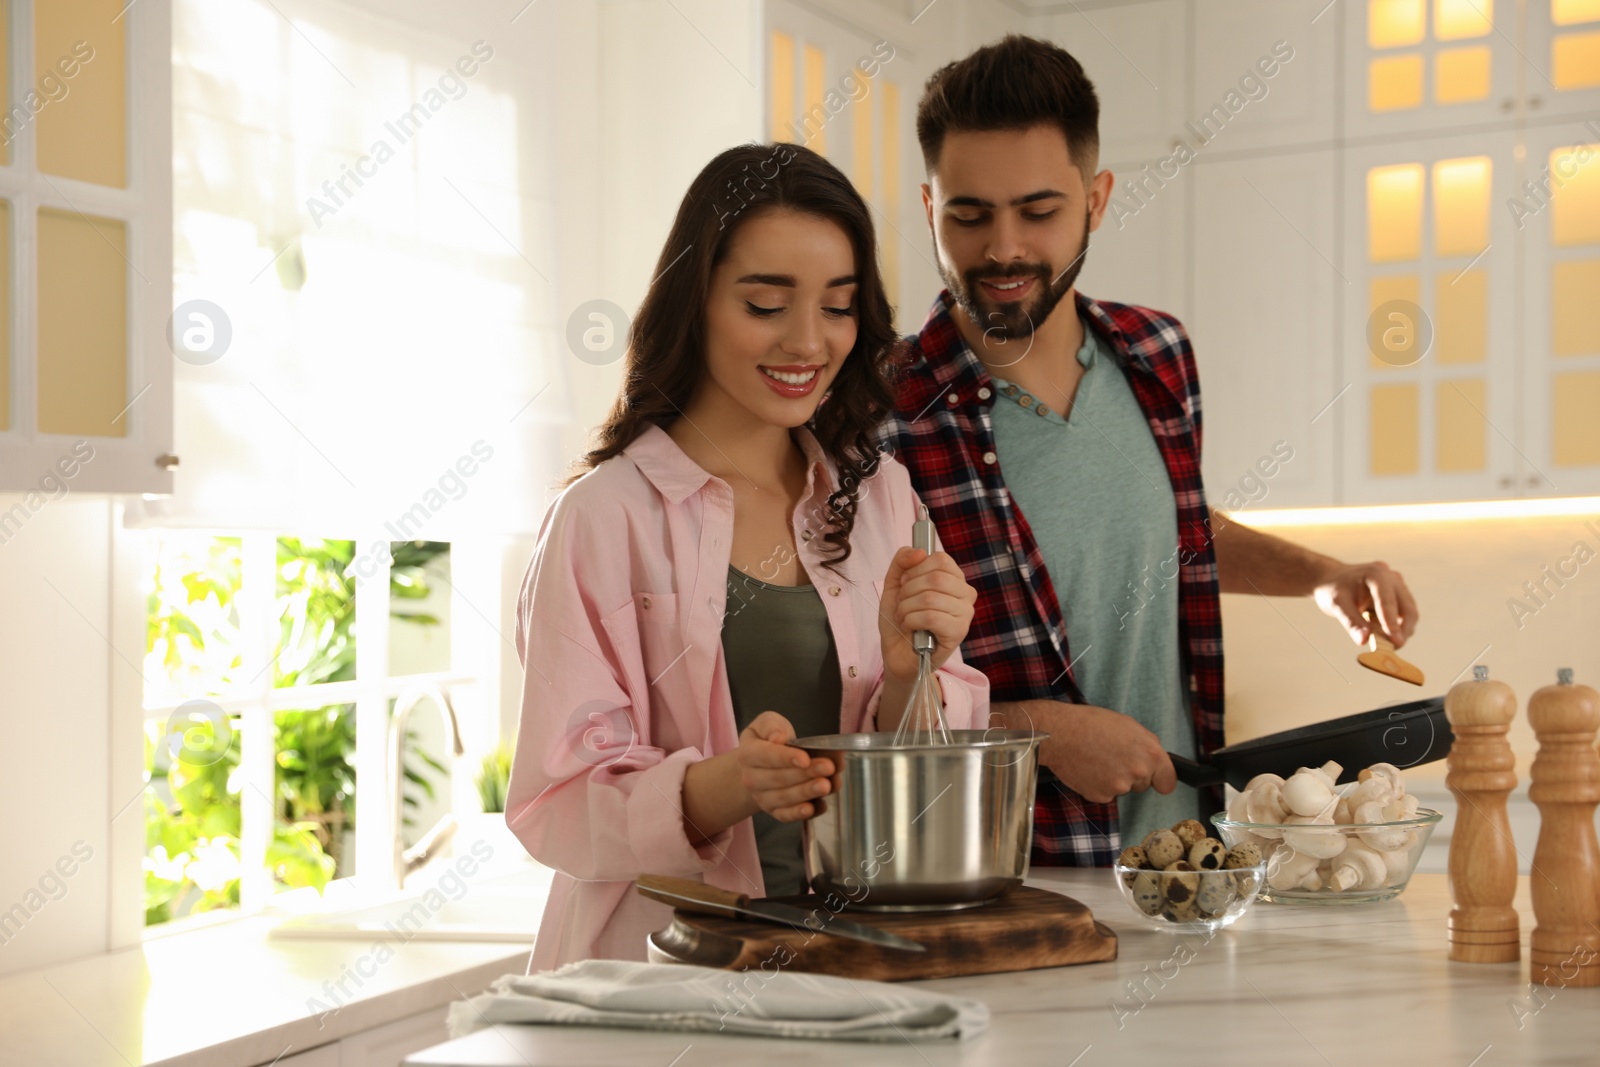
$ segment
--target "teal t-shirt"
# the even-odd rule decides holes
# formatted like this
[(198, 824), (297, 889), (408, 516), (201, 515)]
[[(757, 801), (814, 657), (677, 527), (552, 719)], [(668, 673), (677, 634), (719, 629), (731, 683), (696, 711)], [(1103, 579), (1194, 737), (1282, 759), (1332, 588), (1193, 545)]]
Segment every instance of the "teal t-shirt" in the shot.
[[(1075, 678), (1088, 702), (1129, 715), (1157, 735), (1167, 751), (1194, 758), (1196, 746), (1180, 652), (1176, 505), (1170, 480), (1146, 418), (1114, 353), (1085, 321), (1085, 340), (1076, 357), (1084, 368), (1068, 418), (1041, 405), (1017, 385), (995, 376), (994, 430), (998, 457), (1010, 494), (1033, 531), (1062, 608)], [(1138, 843), (1148, 832), (1199, 814), (1197, 790), (1181, 784), (1166, 797), (1150, 789), (1119, 797), (1119, 822), (1124, 845)]]

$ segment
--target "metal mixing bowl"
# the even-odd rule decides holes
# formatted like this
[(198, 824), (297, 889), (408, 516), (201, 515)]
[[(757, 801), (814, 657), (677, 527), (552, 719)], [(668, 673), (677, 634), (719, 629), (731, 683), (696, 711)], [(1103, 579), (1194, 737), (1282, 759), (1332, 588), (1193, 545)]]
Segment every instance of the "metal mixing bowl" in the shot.
[(1049, 735), (1026, 730), (951, 730), (952, 744), (894, 745), (891, 732), (806, 737), (792, 742), (814, 758), (825, 757), (834, 763), (831, 793), (814, 803), (816, 815), (802, 823), (807, 878), (816, 894), (836, 894), (857, 909), (893, 911), (957, 909), (980, 905), (1021, 884), (1028, 871), (1039, 744)]

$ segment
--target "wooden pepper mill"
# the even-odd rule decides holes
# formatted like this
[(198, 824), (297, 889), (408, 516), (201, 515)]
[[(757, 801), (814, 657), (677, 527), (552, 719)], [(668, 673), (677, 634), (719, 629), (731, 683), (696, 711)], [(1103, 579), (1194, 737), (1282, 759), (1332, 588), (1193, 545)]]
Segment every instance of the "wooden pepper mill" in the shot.
[(1445, 783), (1457, 799), (1457, 812), (1449, 850), (1448, 869), (1453, 908), (1448, 919), (1449, 959), (1477, 963), (1511, 962), (1520, 960), (1519, 916), (1512, 904), (1517, 882), (1517, 859), (1507, 814), (1507, 797), (1516, 784), (1515, 759), (1506, 736), (1516, 709), (1516, 696), (1506, 683), (1488, 679), (1488, 667), (1477, 665), (1472, 680), (1455, 684), (1445, 697), (1445, 710), (1454, 734)]
[(1571, 669), (1558, 671), (1558, 684), (1538, 689), (1528, 701), (1528, 718), (1541, 744), (1530, 770), (1530, 798), (1540, 809), (1541, 825), (1529, 880), (1536, 924), (1530, 942), (1530, 981), (1553, 986), (1590, 987), (1600, 985), (1600, 848), (1594, 824), (1595, 809), (1600, 800), (1600, 756), (1595, 751), (1596, 732), (1600, 725), (1600, 694), (1588, 686), (1573, 685)]

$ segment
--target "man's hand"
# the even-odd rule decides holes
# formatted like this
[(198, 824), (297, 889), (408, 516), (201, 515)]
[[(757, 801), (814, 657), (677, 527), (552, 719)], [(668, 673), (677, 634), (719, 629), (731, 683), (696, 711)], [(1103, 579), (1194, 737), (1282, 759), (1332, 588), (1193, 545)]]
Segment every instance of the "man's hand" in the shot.
[(1238, 523), (1225, 514), (1212, 511), (1212, 525), (1220, 588), (1223, 593), (1250, 593), (1269, 596), (1312, 596), (1322, 611), (1340, 622), (1358, 645), (1366, 643), (1373, 625), (1362, 614), (1370, 611), (1379, 628), (1398, 650), (1415, 631), (1418, 614), (1416, 603), (1400, 574), (1381, 562), (1348, 564)]
[(1151, 788), (1162, 794), (1171, 794), (1177, 785), (1173, 765), (1156, 735), (1127, 715), (1091, 705), (1062, 703), (1050, 700), (1033, 700), (1011, 703), (996, 703), (993, 710), (1006, 728), (1050, 733), (1041, 746), (1040, 760), (1065, 784), (1091, 803), (1107, 803), (1124, 794)]
[(1369, 611), (1379, 627), (1398, 650), (1415, 631), (1418, 614), (1417, 606), (1402, 576), (1380, 561), (1370, 563), (1338, 566), (1313, 590), (1315, 601), (1323, 612), (1341, 623), (1356, 644), (1365, 644), (1372, 631), (1372, 622), (1362, 615)]

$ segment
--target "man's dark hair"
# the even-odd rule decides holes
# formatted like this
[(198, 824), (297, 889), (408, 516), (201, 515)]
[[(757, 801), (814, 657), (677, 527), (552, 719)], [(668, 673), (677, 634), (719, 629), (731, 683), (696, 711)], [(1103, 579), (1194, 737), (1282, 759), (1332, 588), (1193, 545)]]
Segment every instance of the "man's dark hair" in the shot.
[(938, 164), (946, 133), (956, 131), (1022, 130), (1038, 125), (1051, 125), (1062, 131), (1073, 161), (1087, 183), (1097, 170), (1099, 100), (1079, 61), (1056, 44), (1013, 33), (937, 70), (927, 81), (917, 112), (917, 133), (928, 172)]

